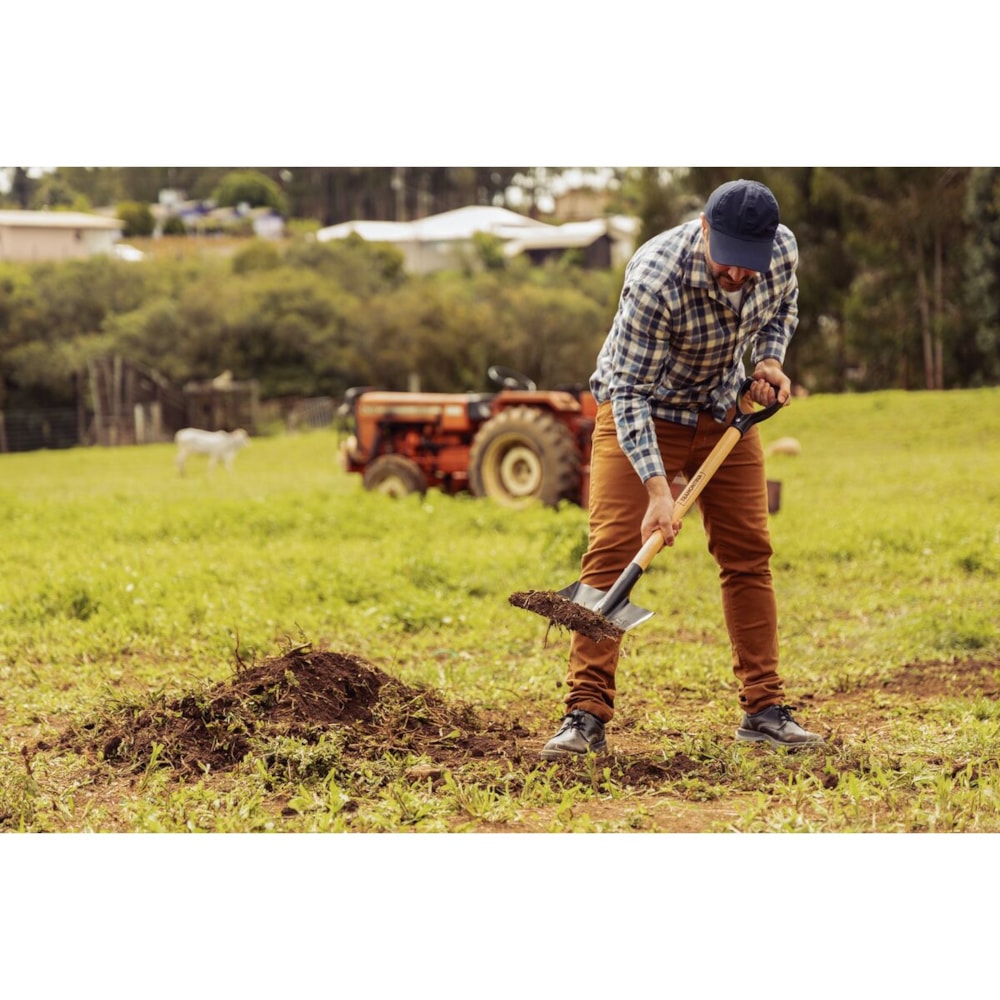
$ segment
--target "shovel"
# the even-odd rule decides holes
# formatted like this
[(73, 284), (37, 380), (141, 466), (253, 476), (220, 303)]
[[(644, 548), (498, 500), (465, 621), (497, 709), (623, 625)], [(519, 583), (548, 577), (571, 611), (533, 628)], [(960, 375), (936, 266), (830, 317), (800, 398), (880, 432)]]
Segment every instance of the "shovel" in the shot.
[[(662, 533), (658, 530), (652, 534), (609, 590), (605, 592), (578, 581), (555, 593), (531, 592), (511, 595), (509, 602), (513, 605), (542, 615), (552, 622), (582, 633), (595, 641), (610, 637), (619, 639), (623, 633), (648, 620), (654, 613), (631, 603), (628, 599), (633, 588), (665, 543)], [(752, 426), (769, 418), (783, 406), (777, 401), (768, 407), (747, 412), (740, 409), (716, 445), (677, 498), (674, 507), (674, 519), (677, 523), (686, 515), (705, 486), (747, 430)], [(740, 402), (753, 384), (753, 379), (747, 377), (741, 385), (738, 396)]]

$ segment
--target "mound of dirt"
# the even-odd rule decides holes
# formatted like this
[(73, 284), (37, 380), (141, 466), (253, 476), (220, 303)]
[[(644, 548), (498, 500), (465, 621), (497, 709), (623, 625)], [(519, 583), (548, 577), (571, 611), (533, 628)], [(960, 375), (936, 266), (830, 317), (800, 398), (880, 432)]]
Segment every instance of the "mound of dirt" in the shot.
[(487, 723), (465, 704), (450, 704), (433, 692), (410, 687), (357, 656), (303, 647), (253, 667), (239, 666), (234, 678), (199, 694), (187, 694), (169, 701), (161, 697), (148, 706), (119, 709), (63, 738), (62, 745), (78, 751), (95, 753), (110, 763), (140, 772), (152, 764), (190, 773), (229, 771), (254, 749), (254, 741), (284, 736), (315, 742), (333, 728), (343, 733), (345, 751), (368, 757), (387, 752), (427, 754), (436, 760), (435, 751), (457, 751), (464, 758), (496, 754), (526, 733), (516, 725)]

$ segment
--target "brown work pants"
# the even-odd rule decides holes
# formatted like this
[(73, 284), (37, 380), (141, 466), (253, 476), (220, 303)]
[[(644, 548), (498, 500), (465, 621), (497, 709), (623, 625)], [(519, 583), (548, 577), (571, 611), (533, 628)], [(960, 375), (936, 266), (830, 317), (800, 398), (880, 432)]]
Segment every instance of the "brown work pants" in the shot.
[[(703, 489), (698, 501), (710, 551), (720, 568), (723, 610), (732, 650), (732, 667), (739, 685), (739, 705), (750, 714), (783, 701), (783, 685), (778, 671), (777, 609), (770, 570), (771, 547), (769, 533), (764, 458), (757, 426), (750, 427)], [(641, 523), (649, 501), (646, 490), (618, 443), (610, 403), (600, 405), (593, 436), (589, 508), (590, 520), (588, 549), (581, 561), (581, 582), (606, 592), (641, 548)], [(566, 710), (582, 709), (607, 722), (614, 716), (615, 676), (621, 642), (609, 638), (597, 643), (574, 631), (571, 642), (567, 681)], [(666, 421), (656, 421), (656, 433), (669, 481), (680, 471), (690, 480), (727, 428), (702, 412), (696, 428)]]

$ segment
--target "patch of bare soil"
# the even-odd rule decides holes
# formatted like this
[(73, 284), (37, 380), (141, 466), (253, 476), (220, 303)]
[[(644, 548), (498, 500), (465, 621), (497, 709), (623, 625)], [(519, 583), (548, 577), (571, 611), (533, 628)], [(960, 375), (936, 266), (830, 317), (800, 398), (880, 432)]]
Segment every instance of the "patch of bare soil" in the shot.
[[(345, 757), (361, 762), (392, 753), (419, 755), (430, 763), (414, 768), (414, 777), (437, 779), (447, 770), (456, 772), (473, 760), (505, 759), (522, 771), (552, 766), (541, 761), (537, 753), (558, 722), (554, 716), (523, 722), (502, 714), (480, 711), (462, 702), (449, 702), (434, 691), (410, 687), (357, 656), (303, 647), (249, 668), (238, 668), (233, 677), (200, 694), (186, 694), (170, 700), (162, 697), (145, 707), (126, 706), (64, 733), (58, 745), (134, 773), (153, 765), (172, 768), (179, 777), (230, 771), (254, 750), (254, 741), (290, 737), (314, 744), (323, 733), (339, 732)], [(680, 754), (665, 762), (659, 754), (644, 758), (641, 748), (623, 732), (608, 758), (627, 785), (650, 788), (682, 776), (696, 765)]]
[(878, 686), (887, 693), (910, 695), (922, 699), (948, 697), (962, 697), (971, 695), (992, 698), (1000, 697), (1000, 662), (984, 660), (971, 659), (960, 661), (950, 661), (938, 660), (907, 664), (892, 676), (879, 682)]
[[(229, 771), (268, 741), (285, 736), (316, 744), (323, 734), (338, 733), (340, 751), (348, 764), (374, 761), (389, 753), (410, 754), (423, 759), (410, 769), (413, 780), (442, 781), (446, 771), (458, 774), (471, 764), (506, 760), (510, 790), (537, 768), (552, 768), (537, 755), (556, 722), (531, 711), (518, 720), (515, 712), (492, 713), (447, 700), (433, 691), (410, 687), (357, 656), (303, 647), (249, 668), (240, 664), (232, 678), (203, 692), (116, 710), (63, 734), (59, 745), (133, 774), (154, 766), (172, 768), (177, 779)], [(1000, 697), (1000, 663), (986, 660), (914, 662), (885, 677), (872, 677), (847, 692), (809, 699), (804, 724), (824, 733), (832, 750), (855, 738), (891, 725), (893, 703), (898, 699), (930, 706), (945, 697)], [(647, 791), (661, 829), (696, 830), (709, 821), (690, 805), (659, 797), (663, 786), (687, 776), (696, 777), (706, 765), (680, 752), (670, 755), (630, 729), (624, 713), (609, 733), (609, 751), (601, 764), (612, 768), (616, 781), (641, 793)], [(565, 763), (567, 780), (579, 780), (578, 760)], [(724, 821), (725, 808), (712, 822)]]
[(425, 754), (436, 760), (477, 758), (516, 746), (527, 731), (505, 720), (484, 718), (466, 704), (450, 704), (433, 691), (411, 688), (357, 656), (303, 647), (255, 666), (237, 669), (234, 677), (200, 694), (188, 694), (141, 708), (127, 707), (63, 735), (59, 745), (140, 771), (154, 761), (188, 774), (229, 771), (251, 751), (254, 738), (292, 737), (315, 743), (322, 733), (336, 728), (345, 735), (345, 751), (372, 756), (390, 752)]
[(852, 688), (821, 699), (805, 699), (817, 710), (814, 717), (823, 720), (818, 728), (834, 747), (862, 738), (876, 738), (892, 729), (896, 713), (901, 709), (915, 717), (922, 717), (947, 698), (1000, 698), (1000, 662), (975, 658), (965, 660), (933, 660), (909, 663), (897, 668), (890, 674), (876, 674), (859, 681)]

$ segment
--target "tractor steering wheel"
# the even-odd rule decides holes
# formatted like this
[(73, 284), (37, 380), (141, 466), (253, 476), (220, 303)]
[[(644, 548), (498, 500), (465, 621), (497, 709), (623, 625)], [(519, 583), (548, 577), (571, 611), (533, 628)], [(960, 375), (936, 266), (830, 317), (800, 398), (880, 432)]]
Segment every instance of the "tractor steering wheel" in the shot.
[(489, 367), (487, 372), (489, 379), (502, 389), (515, 389), (527, 391), (534, 391), (538, 388), (535, 383), (525, 375), (507, 367), (494, 365)]

